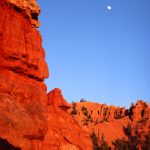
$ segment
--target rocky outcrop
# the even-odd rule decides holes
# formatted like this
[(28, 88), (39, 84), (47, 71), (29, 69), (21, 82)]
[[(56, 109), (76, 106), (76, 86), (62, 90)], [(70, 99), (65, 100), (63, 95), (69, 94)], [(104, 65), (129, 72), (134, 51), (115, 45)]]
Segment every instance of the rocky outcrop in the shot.
[[(25, 12), (21, 12), (29, 6), (23, 7), (21, 1), (2, 0), (4, 1), (0, 1), (0, 65), (0, 114), (1, 112), (0, 121), (0, 138), (5, 139), (10, 143), (15, 146), (25, 150), (30, 150), (34, 149), (35, 145), (34, 143), (41, 143), (47, 131), (47, 119), (46, 104), (47, 100), (46, 87), (44, 83), (44, 79), (48, 76), (48, 70), (47, 65), (45, 61), (45, 57), (44, 50), (42, 46), (42, 41), (41, 37), (39, 33), (31, 23), (30, 17), (25, 17)], [(28, 8), (28, 10), (33, 11)]]
[(23, 13), (17, 11), (15, 7), (8, 4), (6, 0), (4, 0), (0, 2), (0, 15), (1, 19), (0, 26), (0, 50), (1, 48), (0, 55), (0, 66), (4, 68), (6, 69), (4, 70), (10, 70), (14, 72), (20, 73), (34, 79), (42, 81), (44, 80), (44, 78), (48, 77), (48, 70), (47, 65), (45, 61), (45, 54), (44, 50), (42, 46), (42, 40), (40, 34), (30, 22), (28, 18), (25, 18), (24, 14), (21, 14)]
[(122, 108), (118, 106), (119, 107), (113, 106), (109, 106), (105, 104), (100, 104), (92, 102), (86, 102), (74, 103), (72, 104), (72, 108), (68, 111), (71, 113), (75, 108), (77, 113), (76, 112), (75, 116), (82, 119), (85, 118), (92, 118), (92, 122), (96, 121), (101, 122), (107, 121), (108, 122), (119, 119), (126, 117), (130, 118), (132, 122), (133, 121), (136, 122), (141, 120), (144, 118), (150, 118), (150, 109), (148, 103), (145, 102), (141, 100), (139, 100), (135, 105), (133, 104), (132, 103), (129, 109), (127, 109), (124, 107), (122, 107)]
[(0, 2), (0, 72), (0, 127), (0, 140), (1, 147), (6, 146), (8, 150), (10, 146), (12, 149), (31, 150), (62, 150), (69, 149), (80, 150), (84, 149), (84, 145), (91, 149), (92, 147), (88, 133), (84, 132), (74, 119), (66, 110), (70, 107), (61, 94), (61, 90), (56, 88), (47, 95), (47, 89), (43, 80), (49, 76), (47, 64), (45, 60), (45, 53), (42, 44), (42, 39), (39, 32), (35, 28), (39, 26), (38, 17), (40, 10), (35, 0), (4, 0)]
[(141, 100), (140, 100), (134, 105), (135, 104), (131, 104), (130, 109), (129, 108), (128, 113), (132, 121), (140, 121), (146, 117), (146, 118), (150, 118), (149, 110), (148, 106), (149, 107), (148, 103), (145, 102)]
[(55, 89), (48, 93), (48, 100), (47, 105), (51, 105), (51, 106), (60, 108), (67, 111), (67, 110), (71, 108), (71, 105), (67, 103), (67, 102), (63, 97), (61, 93), (61, 90), (59, 88), (55, 88)]
[(28, 17), (32, 25), (36, 26), (34, 27), (38, 27), (40, 26), (40, 22), (38, 20), (38, 16), (40, 13), (40, 9), (38, 5), (36, 0), (5, 0), (5, 3), (7, 3), (7, 5), (11, 5), (11, 7), (14, 7), (17, 11), (21, 11), (23, 15), (24, 14), (27, 18)]
[(82, 129), (77, 123), (74, 119), (67, 111), (68, 107), (69, 109), (71, 105), (69, 105), (63, 97), (60, 89), (57, 88), (53, 90), (48, 94), (48, 131), (46, 135), (45, 139), (43, 143), (43, 150), (53, 150), (67, 150), (65, 149), (72, 150), (84, 150), (86, 146), (86, 150), (90, 150), (92, 149), (92, 145), (90, 140), (88, 132), (83, 131)]
[(109, 106), (105, 104), (101, 104), (90, 102), (79, 102), (81, 103), (76, 103), (76, 108), (74, 108), (73, 109), (74, 105), (73, 103), (72, 107), (73, 108), (68, 111), (71, 112), (75, 109), (77, 110), (77, 116), (81, 116), (79, 117), (82, 118), (82, 119), (81, 123), (82, 121), (83, 123), (83, 118), (88, 118), (86, 119), (91, 118), (93, 119), (88, 121), (93, 122), (102, 122), (107, 121), (107, 122), (122, 118), (126, 116), (126, 110), (123, 106), (123, 108), (113, 106)]
[[(75, 120), (82, 126), (83, 130), (87, 130), (91, 135), (94, 131), (98, 137), (98, 139), (103, 135), (110, 146), (113, 148), (112, 141), (122, 138), (131, 140), (131, 136), (136, 136), (141, 143), (145, 142), (145, 137), (147, 134), (150, 128), (150, 105), (142, 100), (138, 100), (136, 104), (132, 104), (129, 109), (117, 107), (115, 106), (109, 106), (105, 104), (101, 104), (90, 102), (84, 102), (74, 103), (72, 104), (72, 108), (69, 110), (70, 114), (74, 116)], [(128, 126), (130, 125), (132, 131), (130, 136), (126, 133), (130, 131), (129, 130)]]

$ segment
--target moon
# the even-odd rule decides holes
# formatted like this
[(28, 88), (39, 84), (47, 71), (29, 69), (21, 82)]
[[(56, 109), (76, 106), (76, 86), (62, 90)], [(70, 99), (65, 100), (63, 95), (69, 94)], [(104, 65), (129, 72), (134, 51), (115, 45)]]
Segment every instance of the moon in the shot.
[(109, 4), (107, 7), (108, 10), (111, 10), (112, 8), (111, 4), (110, 6)]

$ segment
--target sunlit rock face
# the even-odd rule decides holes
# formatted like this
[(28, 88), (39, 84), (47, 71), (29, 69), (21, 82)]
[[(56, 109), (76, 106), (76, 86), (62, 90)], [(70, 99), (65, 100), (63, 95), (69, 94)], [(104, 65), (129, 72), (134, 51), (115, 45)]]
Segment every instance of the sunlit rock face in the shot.
[(140, 100), (135, 104), (137, 105), (134, 105), (132, 104), (129, 111), (130, 115), (129, 113), (131, 120), (136, 121), (140, 121), (145, 118), (145, 117), (150, 118), (149, 110), (149, 106), (148, 103), (145, 102), (141, 100)]
[(49, 73), (46, 61), (45, 60), (45, 53), (42, 44), (42, 39), (40, 33), (35, 28), (39, 26), (38, 17), (40, 10), (35, 0), (2, 0), (0, 3), (0, 70), (0, 136), (2, 146), (6, 146), (6, 150), (10, 147), (23, 150), (59, 150), (72, 149), (79, 150), (84, 149), (84, 144), (90, 150), (92, 146), (88, 133), (83, 131), (73, 118), (67, 111), (70, 107), (70, 106), (63, 97), (60, 89), (56, 88), (47, 95), (47, 88), (43, 80), (48, 77)]
[(6, 0), (7, 3), (13, 5), (18, 11), (22, 11), (29, 19), (31, 22), (31, 24), (35, 26), (35, 27), (39, 27), (40, 26), (40, 22), (38, 20), (38, 16), (40, 13), (40, 9), (38, 5), (36, 0)]
[(48, 93), (48, 101), (47, 105), (52, 105), (53, 107), (57, 107), (67, 111), (67, 110), (71, 108), (71, 105), (67, 103), (67, 102), (64, 98), (62, 94), (60, 89), (59, 88), (55, 88), (55, 89)]
[(33, 25), (29, 16), (29, 11), (31, 15), (34, 11), (38, 16), (39, 9), (35, 1), (34, 4), (34, 8), (28, 6), (30, 1), (26, 2), (22, 0), (4, 0), (0, 2), (0, 66), (0, 126), (0, 138), (5, 139), (10, 143), (16, 147), (26, 150), (34, 149), (34, 145), (35, 141), (40, 144), (44, 137), (47, 131), (47, 121), (46, 104), (47, 100), (46, 87), (44, 83), (44, 79), (48, 76), (48, 70), (47, 65), (45, 61), (45, 57), (44, 50), (42, 46), (42, 40), (40, 35), (38, 31), (36, 30), (35, 25)]
[[(29, 18), (27, 18), (24, 14), (24, 12), (18, 10), (15, 5), (10, 5), (6, 0), (2, 0), (1, 3), (0, 15), (1, 19), (0, 26), (0, 39), (1, 37), (0, 44), (0, 59), (1, 57), (0, 66), (1, 66), (5, 68), (10, 68), (6, 70), (12, 70), (17, 72), (42, 81), (44, 80), (44, 78), (48, 77), (48, 70), (47, 65), (45, 61), (45, 54), (44, 50), (42, 46), (42, 40), (40, 34), (31, 23)], [(20, 3), (22, 2), (20, 1), (16, 1)], [(17, 6), (18, 7), (21, 5)]]
[(77, 123), (74, 119), (67, 111), (71, 106), (71, 105), (67, 103), (67, 102), (62, 95), (61, 90), (57, 88), (55, 88), (55, 89), (48, 93), (48, 101), (47, 105), (48, 113), (48, 131), (45, 137), (43, 144), (43, 150), (49, 150), (49, 147), (51, 147), (51, 149), (62, 150), (84, 150), (84, 149), (88, 150), (92, 150), (92, 144), (90, 140), (90, 137), (88, 133), (82, 130), (82, 129)]
[(67, 111), (72, 115), (82, 128), (84, 130), (92, 134), (94, 130), (95, 133), (100, 141), (101, 135), (103, 135), (111, 148), (114, 149), (114, 145), (111, 143), (113, 142), (117, 139), (119, 139), (123, 138), (126, 140), (131, 140), (131, 137), (129, 137), (126, 133), (126, 129), (130, 124), (132, 132), (130, 136), (134, 137), (137, 133), (135, 132), (138, 132), (138, 139), (141, 143), (140, 147), (146, 139), (145, 138), (150, 130), (150, 105), (142, 100), (138, 100), (136, 104), (131, 104), (130, 108), (128, 110), (124, 107), (109, 106), (105, 104), (101, 104), (92, 102), (85, 102), (87, 101), (82, 102), (72, 103), (72, 107)]

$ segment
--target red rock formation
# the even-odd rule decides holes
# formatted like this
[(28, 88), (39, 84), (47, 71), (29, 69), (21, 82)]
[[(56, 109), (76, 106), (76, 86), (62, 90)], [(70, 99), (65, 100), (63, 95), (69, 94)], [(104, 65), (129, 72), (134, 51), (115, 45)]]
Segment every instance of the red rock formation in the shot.
[(5, 139), (13, 145), (17, 147), (21, 147), (22, 149), (27, 150), (34, 149), (34, 141), (39, 141), (43, 140), (45, 135), (47, 131), (46, 105), (47, 99), (46, 91), (46, 87), (44, 83), (44, 78), (48, 77), (48, 72), (47, 65), (45, 61), (45, 56), (44, 51), (42, 47), (42, 42), (41, 37), (39, 33), (31, 23), (29, 18), (25, 17), (23, 10), (18, 9), (19, 5), (15, 6), (10, 4), (10, 1), (2, 0), (4, 1), (0, 1), (0, 65), (0, 110), (1, 114), (0, 119), (0, 138)]
[[(145, 136), (148, 132), (150, 128), (150, 105), (149, 105), (141, 100), (139, 100), (136, 104), (135, 106), (133, 103), (129, 109), (112, 106), (108, 106), (105, 104), (101, 104), (89, 102), (83, 102), (77, 103), (72, 105), (72, 108), (68, 111), (73, 115), (75, 119), (80, 125), (85, 130), (89, 132), (90, 135), (93, 131), (97, 134), (97, 135), (100, 139), (101, 135), (103, 135), (110, 146), (113, 148), (112, 141), (122, 138), (128, 139), (128, 136), (125, 131), (129, 123), (130, 125), (131, 123), (132, 132), (131, 136), (137, 136), (141, 143), (145, 140)], [(77, 113), (72, 113), (72, 112), (75, 108)], [(138, 129), (138, 136), (136, 132), (137, 132)]]
[[(81, 102), (79, 103), (75, 103), (77, 104), (76, 106), (77, 112), (78, 110), (78, 115), (76, 116), (82, 116), (79, 118), (93, 118), (92, 121), (93, 122), (97, 121), (98, 119), (101, 122), (105, 121), (109, 122), (107, 121), (113, 121), (113, 120), (122, 118), (126, 116), (126, 110), (127, 109), (113, 106), (108, 106), (105, 104), (101, 104), (90, 102)], [(85, 114), (83, 109), (86, 109), (86, 114)], [(70, 112), (72, 111), (71, 109)]]
[(135, 104), (137, 105), (132, 104), (129, 111), (130, 115), (129, 113), (131, 119), (134, 121), (140, 121), (146, 117), (146, 115), (148, 115), (147, 118), (150, 118), (149, 112), (147, 111), (149, 111), (148, 107), (149, 107), (148, 103), (144, 102), (141, 100), (140, 100)]
[(9, 68), (6, 70), (12, 70), (23, 74), (32, 78), (36, 78), (38, 80), (44, 80), (44, 78), (48, 77), (48, 70), (47, 65), (45, 61), (45, 55), (44, 50), (42, 47), (42, 41), (41, 37), (39, 33), (31, 23), (28, 18), (25, 18), (24, 13), (23, 13), (15, 9), (17, 8), (12, 6), (5, 0), (4, 0), (0, 2), (1, 4), (0, 13), (1, 17), (0, 28), (0, 39), (1, 37), (0, 44), (0, 57), (1, 61), (0, 62), (0, 66), (4, 68)]
[(2, 0), (0, 3), (0, 70), (0, 126), (0, 139), (4, 147), (6, 140), (13, 147), (19, 148), (23, 150), (58, 150), (72, 149), (77, 150), (84, 149), (84, 145), (90, 150), (92, 146), (87, 133), (82, 131), (81, 127), (76, 123), (72, 116), (66, 111), (70, 106), (64, 99), (59, 89), (54, 90), (47, 95), (44, 80), (48, 75), (48, 69), (45, 60), (45, 55), (40, 34), (35, 27), (39, 26), (38, 17), (40, 10), (35, 0), (30, 0), (26, 1), (22, 0)]
[(67, 110), (72, 107), (71, 106), (71, 105), (67, 103), (67, 102), (63, 97), (61, 93), (61, 90), (59, 88), (55, 88), (55, 89), (48, 93), (48, 100), (47, 105), (52, 105), (53, 107), (57, 107), (63, 109), (63, 110)]
[(72, 106), (66, 102), (61, 93), (61, 90), (57, 88), (47, 94), (44, 79), (48, 77), (48, 68), (45, 59), (45, 55), (40, 34), (36, 29), (39, 25), (38, 17), (40, 10), (35, 0), (1, 0), (0, 5), (0, 80), (0, 147), (7, 147), (7, 149), (36, 150), (92, 150), (92, 146), (89, 135), (93, 131), (95, 131), (97, 135), (103, 134), (110, 145), (113, 140), (121, 137), (128, 138), (124, 132), (124, 128), (131, 122), (131, 128), (138, 128), (138, 133), (133, 132), (132, 135), (136, 134), (141, 137), (139, 138), (142, 142), (144, 135), (148, 132), (150, 125), (150, 106), (142, 101), (138, 101), (136, 105), (132, 105), (129, 110), (123, 108), (93, 103), (84, 102), (76, 104), (73, 109), (77, 109), (76, 114), (72, 116), (68, 113), (73, 110), (67, 110)]
[(38, 20), (38, 16), (40, 13), (40, 9), (38, 5), (37, 4), (36, 0), (7, 0), (7, 4), (9, 4), (16, 8), (18, 12), (19, 11), (22, 11), (23, 14), (27, 16), (25, 17), (28, 17), (32, 25), (36, 26), (34, 27), (38, 27), (40, 26), (40, 22)]
[(62, 95), (60, 89), (56, 88), (48, 94), (48, 131), (46, 135), (45, 139), (43, 143), (43, 150), (49, 150), (49, 147), (51, 147), (51, 150), (57, 150), (55, 149), (62, 150), (67, 150), (65, 149), (72, 150), (84, 150), (86, 146), (86, 150), (90, 150), (92, 149), (92, 145), (89, 136), (89, 134), (81, 129), (81, 128), (74, 119), (75, 118), (71, 117), (67, 110), (70, 106), (65, 100)]

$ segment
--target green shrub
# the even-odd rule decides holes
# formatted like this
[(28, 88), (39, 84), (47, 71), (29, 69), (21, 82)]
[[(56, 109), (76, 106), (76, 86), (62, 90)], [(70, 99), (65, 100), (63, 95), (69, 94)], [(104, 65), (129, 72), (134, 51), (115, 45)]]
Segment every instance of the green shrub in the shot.
[(92, 134), (90, 135), (92, 143), (93, 143), (93, 150), (110, 150), (110, 148), (106, 141), (105, 141), (103, 133), (101, 136), (101, 139), (99, 140), (96, 134), (94, 133), (96, 132), (92, 132)]
[(131, 124), (128, 123), (127, 127), (125, 128), (124, 129), (125, 134), (130, 138), (131, 137), (131, 133), (132, 129)]
[(131, 150), (131, 145), (129, 141), (125, 141), (124, 139), (116, 139), (113, 143), (112, 141), (113, 146), (114, 144), (115, 150)]
[(93, 150), (100, 150), (100, 148), (98, 142), (98, 138), (96, 134), (94, 133), (96, 132), (92, 132), (92, 134), (90, 136), (93, 146)]
[(150, 131), (149, 131), (145, 138), (146, 138), (146, 140), (143, 145), (142, 148), (144, 150), (150, 150)]
[(79, 101), (82, 102), (86, 102), (86, 99), (83, 98)]
[(81, 109), (84, 115), (87, 116), (88, 114), (87, 108), (83, 106)]
[(100, 150), (110, 150), (110, 148), (108, 144), (105, 140), (103, 133), (101, 136), (100, 143)]
[(77, 115), (76, 103), (71, 104), (73, 105), (72, 108), (71, 115)]

